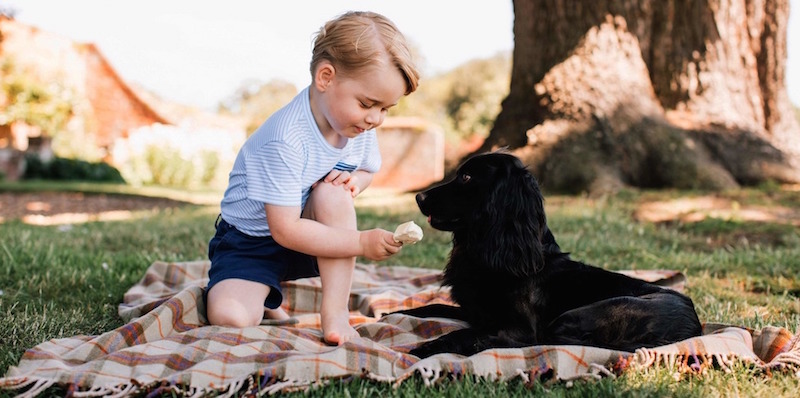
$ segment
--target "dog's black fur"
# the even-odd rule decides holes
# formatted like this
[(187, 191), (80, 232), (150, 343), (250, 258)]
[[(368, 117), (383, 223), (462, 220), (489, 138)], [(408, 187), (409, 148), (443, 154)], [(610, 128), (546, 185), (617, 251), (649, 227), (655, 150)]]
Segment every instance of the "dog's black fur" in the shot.
[(632, 352), (639, 347), (652, 347), (675, 342), (701, 334), (701, 325), (691, 299), (673, 290), (575, 261), (561, 251), (546, 223), (541, 192), (535, 179), (517, 157), (506, 153), (494, 152), (473, 157), (460, 166), (455, 179), (416, 195), (418, 206), (434, 229), (453, 232), (453, 247), (443, 275), (443, 284), (451, 287), (452, 298), (459, 306), (431, 305), (401, 312), (418, 317), (446, 317), (465, 320), (470, 327), (447, 334), (413, 349), (410, 354), (423, 357), (445, 352), (469, 355), (491, 348), (514, 347), (547, 344), (571, 344), (601, 347)]

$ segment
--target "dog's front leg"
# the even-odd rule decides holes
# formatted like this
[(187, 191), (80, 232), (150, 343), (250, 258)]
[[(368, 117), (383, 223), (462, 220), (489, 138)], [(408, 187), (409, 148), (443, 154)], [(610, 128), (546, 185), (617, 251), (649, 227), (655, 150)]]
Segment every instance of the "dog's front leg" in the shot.
[(512, 328), (508, 330), (490, 331), (479, 331), (473, 328), (465, 328), (449, 333), (434, 340), (427, 342), (416, 348), (410, 351), (411, 354), (423, 358), (440, 353), (452, 353), (466, 356), (470, 356), (485, 350), (495, 348), (518, 348), (533, 345), (536, 343), (532, 338), (532, 334), (529, 330)]
[(469, 356), (481, 351), (481, 341), (486, 335), (471, 328), (466, 328), (451, 332), (434, 340), (426, 342), (409, 352), (411, 354), (421, 358), (426, 358), (433, 355), (441, 353), (451, 353)]
[(403, 310), (392, 313), (393, 314), (400, 314), (407, 315), (419, 318), (445, 318), (466, 321), (466, 317), (462, 308), (456, 306), (441, 304), (431, 304), (420, 307), (414, 308), (407, 310)]

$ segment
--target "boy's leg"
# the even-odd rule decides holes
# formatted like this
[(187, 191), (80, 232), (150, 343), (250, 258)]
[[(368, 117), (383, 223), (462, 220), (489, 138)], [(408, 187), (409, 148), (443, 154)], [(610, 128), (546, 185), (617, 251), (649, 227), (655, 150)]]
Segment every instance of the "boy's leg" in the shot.
[[(264, 302), (270, 291), (270, 287), (261, 283), (240, 279), (226, 279), (217, 283), (209, 290), (207, 298), (207, 315), (210, 324), (223, 326), (240, 327), (259, 325), (265, 314)], [(274, 319), (285, 319), (289, 317), (281, 308), (275, 310), (268, 310), (267, 316)]]
[[(353, 338), (359, 335), (349, 323), (349, 299), (356, 257), (342, 258), (330, 258), (318, 257), (317, 260), (322, 286), (321, 321), (324, 338), (326, 342), (340, 345)], [(341, 186), (335, 186), (329, 183), (320, 183), (312, 191), (303, 213), (303, 217), (309, 218), (330, 226), (355, 230), (357, 227), (355, 210), (351, 194)], [(324, 237), (313, 237), (313, 239), (324, 239)]]

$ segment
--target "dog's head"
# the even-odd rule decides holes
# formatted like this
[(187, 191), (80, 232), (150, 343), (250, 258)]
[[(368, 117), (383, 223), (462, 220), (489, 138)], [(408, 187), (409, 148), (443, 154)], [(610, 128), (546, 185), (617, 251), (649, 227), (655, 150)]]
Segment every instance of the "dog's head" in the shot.
[(469, 159), (458, 168), (456, 176), (451, 180), (417, 195), (416, 199), (421, 212), (428, 217), (430, 225), (435, 229), (454, 232), (454, 244), (479, 256), (486, 256), (485, 262), (504, 263), (513, 268), (515, 274), (527, 273), (531, 263), (536, 269), (543, 263), (541, 238), (546, 229), (546, 221), (540, 189), (534, 177), (516, 156), (506, 153), (494, 152), (476, 156)]

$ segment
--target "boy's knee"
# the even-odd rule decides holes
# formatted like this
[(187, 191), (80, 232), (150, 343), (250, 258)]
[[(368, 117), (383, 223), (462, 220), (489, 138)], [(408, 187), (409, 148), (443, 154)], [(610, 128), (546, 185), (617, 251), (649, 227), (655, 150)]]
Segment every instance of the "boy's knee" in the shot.
[(335, 224), (340, 226), (351, 225), (355, 228), (355, 211), (353, 198), (349, 191), (340, 185), (335, 185), (328, 183), (320, 183), (312, 190), (310, 198), (308, 202), (310, 217), (320, 222), (327, 224)]
[[(264, 315), (264, 306), (252, 297), (260, 297), (262, 287), (254, 282), (242, 281), (228, 279), (220, 282), (210, 289), (206, 298), (206, 312), (209, 323), (213, 325), (233, 327), (246, 327), (259, 325)], [(237, 296), (243, 293), (245, 297)]]
[(351, 193), (342, 185), (335, 185), (330, 183), (320, 182), (311, 192), (311, 196), (316, 198), (320, 205), (336, 206), (347, 205), (353, 206), (353, 199)]
[(219, 308), (209, 307), (207, 313), (209, 323), (213, 325), (240, 328), (259, 325), (263, 317), (263, 312), (257, 315), (248, 311), (244, 307), (238, 306), (226, 306), (226, 308)]

